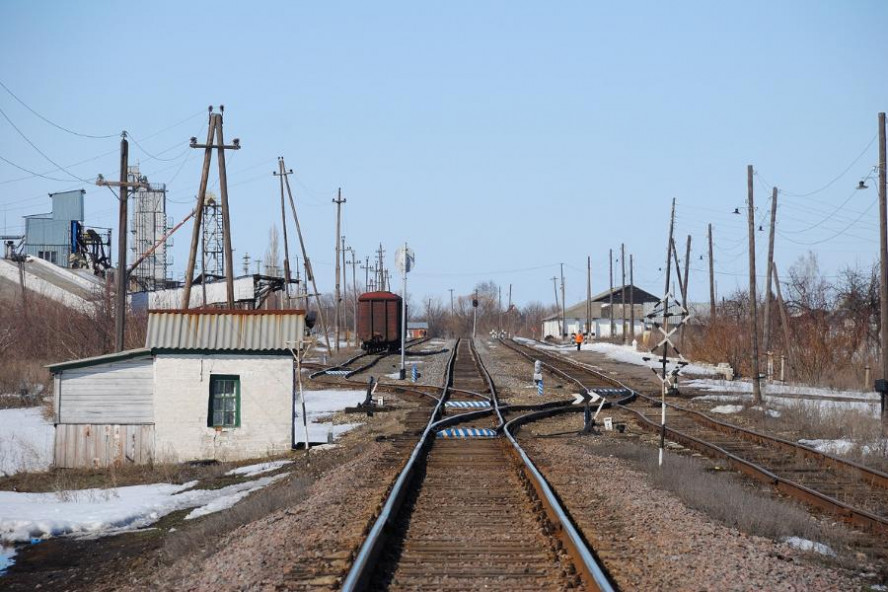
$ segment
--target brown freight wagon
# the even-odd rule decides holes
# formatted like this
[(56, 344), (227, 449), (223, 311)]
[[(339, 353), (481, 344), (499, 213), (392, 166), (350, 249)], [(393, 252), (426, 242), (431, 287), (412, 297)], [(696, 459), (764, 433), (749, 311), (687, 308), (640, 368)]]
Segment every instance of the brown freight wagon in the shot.
[(369, 351), (395, 351), (400, 349), (401, 329), (402, 299), (399, 295), (386, 291), (378, 291), (362, 294), (358, 299), (358, 310), (357, 327), (358, 337), (362, 343), (362, 349)]

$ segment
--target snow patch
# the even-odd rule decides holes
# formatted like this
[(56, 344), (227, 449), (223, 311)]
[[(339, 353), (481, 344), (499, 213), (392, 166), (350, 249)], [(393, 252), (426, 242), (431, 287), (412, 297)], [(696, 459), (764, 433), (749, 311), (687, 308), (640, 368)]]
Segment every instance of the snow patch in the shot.
[(834, 557), (835, 553), (829, 546), (798, 537), (786, 537), (782, 541), (794, 548), (804, 551), (812, 551), (824, 555)]
[(710, 410), (712, 413), (725, 414), (733, 414), (741, 412), (743, 409), (743, 405), (722, 405), (714, 407)]
[(281, 467), (291, 463), (294, 461), (284, 460), (279, 461), (273, 461), (236, 468), (224, 473), (228, 476), (234, 475), (253, 476), (273, 471)]
[(845, 454), (851, 451), (854, 447), (854, 443), (848, 440), (841, 439), (837, 440), (817, 439), (799, 439), (798, 443), (824, 453), (833, 454)]
[(23, 472), (48, 470), (52, 462), (54, 439), (54, 426), (43, 418), (41, 407), (0, 410), (0, 476)]

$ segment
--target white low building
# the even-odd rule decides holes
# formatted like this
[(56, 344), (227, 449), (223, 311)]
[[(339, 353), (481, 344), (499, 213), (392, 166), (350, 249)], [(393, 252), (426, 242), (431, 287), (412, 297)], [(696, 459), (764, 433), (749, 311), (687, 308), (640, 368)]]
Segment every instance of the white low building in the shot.
[[(584, 300), (566, 309), (563, 315), (560, 311), (543, 319), (542, 330), (542, 338), (567, 338), (580, 331), (593, 334), (588, 338), (605, 339), (622, 336), (624, 332), (640, 337), (647, 329), (645, 315), (651, 312), (654, 305), (659, 301), (657, 297), (635, 286), (627, 285), (603, 292), (591, 298), (588, 302)], [(623, 300), (624, 295), (626, 301), (624, 306)]]
[(304, 333), (304, 311), (287, 310), (281, 311), (151, 311), (145, 348), (49, 365), (54, 377), (54, 411), (56, 427), (54, 461), (56, 467), (106, 466), (117, 463), (179, 462), (193, 460), (236, 460), (278, 453), (294, 447), (293, 421), (294, 403), (294, 360), (291, 349), (298, 347)]

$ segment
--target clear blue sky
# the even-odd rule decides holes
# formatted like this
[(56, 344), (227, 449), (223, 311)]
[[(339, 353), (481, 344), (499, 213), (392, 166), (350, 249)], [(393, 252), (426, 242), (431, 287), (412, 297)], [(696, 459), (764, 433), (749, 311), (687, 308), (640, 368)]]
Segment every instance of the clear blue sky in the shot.
[[(661, 294), (670, 199), (677, 198), (676, 236), (682, 254), (687, 234), (693, 235), (691, 300), (707, 300), (706, 224), (713, 223), (718, 291), (722, 295), (747, 282), (746, 217), (730, 214), (746, 202), (746, 164), (755, 165), (757, 218), (767, 227), (771, 186), (780, 187), (776, 259), (783, 270), (811, 249), (829, 276), (845, 266), (870, 267), (879, 255), (876, 183), (864, 192), (852, 190), (877, 164), (877, 112), (888, 109), (888, 3), (877, 1), (555, 3), (497, 2), (31, 2), (7, 0), (0, 5), (0, 81), (32, 109), (61, 126), (84, 134), (107, 135), (126, 129), (147, 152), (131, 143), (130, 154), (153, 183), (168, 183), (170, 215), (178, 221), (192, 206), (200, 175), (200, 153), (186, 148), (190, 136), (206, 137), (206, 106), (225, 104), (225, 139), (240, 137), (244, 149), (227, 155), (235, 257), (264, 255), (270, 226), (279, 222), (276, 158), (281, 154), (297, 175), (293, 184), (310, 255), (322, 291), (332, 290), (336, 188), (345, 196), (343, 233), (362, 259), (383, 242), (392, 268), (394, 250), (406, 240), (416, 253), (416, 267), (409, 280), (412, 294), (449, 301), (449, 288), (466, 295), (481, 280), (512, 286), (515, 302), (554, 301), (551, 278), (564, 262), (568, 305), (585, 297), (586, 256), (592, 256), (594, 292), (607, 288), (608, 249), (624, 244), (635, 257), (637, 285)], [(32, 143), (66, 171), (58, 170), (0, 116), (0, 158), (53, 179), (31, 175), (0, 159), (0, 213), (5, 234), (23, 230), (22, 215), (49, 211), (47, 193), (83, 187), (87, 190), (87, 225), (115, 227), (117, 202), (109, 191), (73, 178), (118, 177), (118, 137), (90, 140), (45, 124), (0, 87), (0, 108)], [(183, 276), (190, 225), (175, 237), (173, 276)], [(757, 233), (761, 277), (768, 233)]]

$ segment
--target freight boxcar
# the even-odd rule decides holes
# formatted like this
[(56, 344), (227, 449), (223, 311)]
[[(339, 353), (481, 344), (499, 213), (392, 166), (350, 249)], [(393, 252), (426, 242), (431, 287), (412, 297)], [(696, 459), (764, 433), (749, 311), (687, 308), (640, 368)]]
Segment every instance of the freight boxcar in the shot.
[(378, 291), (362, 294), (358, 299), (358, 310), (357, 327), (358, 337), (362, 343), (362, 349), (369, 351), (395, 351), (400, 349), (402, 304), (402, 299), (399, 295), (386, 291)]

